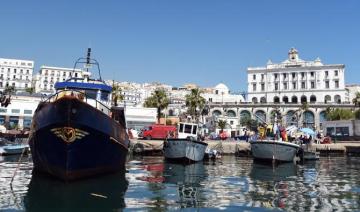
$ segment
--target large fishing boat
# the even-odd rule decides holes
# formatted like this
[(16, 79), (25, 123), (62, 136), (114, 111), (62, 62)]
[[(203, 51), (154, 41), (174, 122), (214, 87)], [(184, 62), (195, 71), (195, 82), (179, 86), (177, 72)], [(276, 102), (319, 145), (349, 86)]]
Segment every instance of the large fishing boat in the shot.
[(34, 171), (44, 172), (64, 180), (72, 180), (110, 172), (125, 171), (125, 165), (129, 142), (126, 130), (124, 111), (123, 108), (111, 107), (111, 97), (112, 87), (107, 85), (102, 81), (98, 62), (90, 57), (91, 49), (88, 49), (87, 58), (79, 58), (75, 64), (74, 71), (78, 64), (84, 64), (87, 69), (92, 65), (97, 65), (99, 73), (99, 79), (81, 78), (72, 78), (63, 82), (59, 82), (55, 84), (56, 93), (40, 103), (37, 108), (34, 115), (29, 140), (34, 166)]

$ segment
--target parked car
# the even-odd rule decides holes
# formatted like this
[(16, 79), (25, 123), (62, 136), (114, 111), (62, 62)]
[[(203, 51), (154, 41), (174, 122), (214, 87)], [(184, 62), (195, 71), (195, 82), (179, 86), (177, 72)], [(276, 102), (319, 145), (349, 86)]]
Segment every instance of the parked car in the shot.
[(148, 140), (155, 139), (164, 139), (168, 136), (173, 137), (177, 137), (177, 129), (175, 126), (167, 125), (159, 125), (156, 124), (152, 125), (143, 129), (142, 132), (138, 135), (141, 137)]

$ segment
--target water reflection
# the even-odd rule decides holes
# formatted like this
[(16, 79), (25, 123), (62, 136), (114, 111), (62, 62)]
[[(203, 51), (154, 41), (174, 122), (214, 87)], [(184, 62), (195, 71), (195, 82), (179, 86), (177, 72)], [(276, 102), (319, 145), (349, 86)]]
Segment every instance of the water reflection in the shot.
[(249, 193), (253, 201), (259, 201), (263, 207), (272, 207), (285, 208), (287, 204), (289, 195), (289, 187), (292, 185), (288, 182), (295, 179), (297, 174), (297, 166), (292, 163), (286, 163), (274, 165), (265, 164), (253, 163), (249, 177), (252, 181), (252, 187)]
[(68, 183), (56, 180), (47, 176), (43, 176), (36, 174), (32, 176), (28, 191), (24, 199), (24, 204), (27, 211), (75, 211), (79, 210), (94, 211), (112, 211), (121, 209), (125, 207), (124, 197), (128, 186), (128, 182), (125, 177), (125, 173), (120, 173), (106, 176)]
[(203, 195), (201, 195), (201, 187), (202, 187), (200, 183), (207, 178), (207, 173), (203, 163), (200, 162), (188, 165), (169, 163), (165, 163), (164, 173), (165, 183), (175, 184), (177, 187), (178, 202), (181, 208), (195, 207), (196, 208), (202, 206), (201, 202), (205, 200)]

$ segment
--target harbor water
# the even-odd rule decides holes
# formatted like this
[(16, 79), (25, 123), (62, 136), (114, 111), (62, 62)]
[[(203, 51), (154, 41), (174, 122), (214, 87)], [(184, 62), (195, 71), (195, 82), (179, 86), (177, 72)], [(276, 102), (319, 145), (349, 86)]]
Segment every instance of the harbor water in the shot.
[[(187, 165), (175, 164), (164, 161), (163, 156), (152, 156), (132, 157), (128, 159), (126, 173), (120, 173), (67, 183), (44, 176), (32, 175), (32, 165), (31, 158), (25, 156), (18, 164), (19, 156), (0, 156), (0, 211), (129, 211), (133, 210), (156, 211), (181, 210), (192, 211), (197, 208), (203, 211), (223, 210), (232, 211), (275, 211), (279, 210), (292, 211), (332, 211), (336, 210), (355, 211), (360, 211), (360, 157), (323, 157), (319, 160), (296, 165), (292, 163), (280, 164), (275, 166), (254, 163), (252, 159), (232, 156), (224, 156), (221, 160), (204, 162)], [(16, 169), (13, 184), (10, 183)]]

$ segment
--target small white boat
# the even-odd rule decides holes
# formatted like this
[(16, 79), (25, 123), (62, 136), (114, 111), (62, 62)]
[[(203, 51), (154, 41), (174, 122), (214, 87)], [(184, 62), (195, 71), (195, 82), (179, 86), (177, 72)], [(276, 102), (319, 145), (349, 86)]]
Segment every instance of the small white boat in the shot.
[(292, 162), (298, 151), (300, 147), (299, 145), (293, 143), (281, 141), (269, 140), (258, 140), (254, 141), (250, 141), (251, 147), (251, 151), (254, 158), (254, 159), (259, 160), (269, 161), (288, 162)]
[(8, 145), (0, 147), (3, 150), (0, 150), (1, 155), (11, 155), (22, 154), (23, 152), (26, 153), (29, 151), (29, 145), (17, 144), (19, 145)]
[[(197, 124), (189, 123), (180, 123), (178, 132), (179, 138), (169, 138), (164, 141), (164, 155), (166, 159), (175, 160), (185, 162), (195, 162), (203, 160), (205, 153), (206, 148), (208, 144), (204, 142), (197, 140), (197, 136), (198, 126)], [(189, 136), (185, 137), (187, 134), (191, 134)]]

